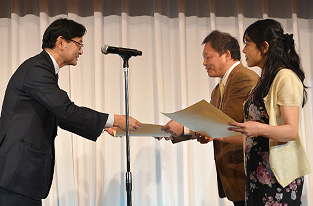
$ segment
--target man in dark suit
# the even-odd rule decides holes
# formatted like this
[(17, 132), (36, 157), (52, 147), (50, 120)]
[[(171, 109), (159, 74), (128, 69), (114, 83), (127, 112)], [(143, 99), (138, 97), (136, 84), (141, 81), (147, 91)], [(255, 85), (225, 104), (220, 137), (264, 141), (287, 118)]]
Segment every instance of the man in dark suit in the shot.
[[(125, 115), (114, 115), (98, 112), (88, 108), (75, 105), (69, 98), (66, 92), (60, 89), (58, 85), (58, 73), (60, 68), (66, 65), (76, 65), (78, 60), (79, 56), (83, 54), (83, 37), (86, 31), (84, 26), (71, 20), (65, 19), (58, 19), (48, 26), (43, 36), (42, 45), (43, 52), (29, 59), (22, 63), (10, 79), (6, 91), (2, 107), (0, 127), (0, 205), (7, 206), (21, 205), (25, 206), (29, 205), (33, 206), (42, 205), (41, 200), (48, 195), (51, 185), (53, 176), (55, 155), (54, 152), (54, 142), (57, 132), (57, 126), (91, 140), (95, 142), (105, 128), (119, 127), (125, 131), (126, 127)], [(130, 117), (129, 124), (130, 130), (135, 130), (139, 128), (142, 123)]]
[[(205, 44), (203, 51), (204, 65), (210, 77), (220, 77), (222, 81), (213, 89), (211, 96), (211, 104), (219, 109), (237, 122), (244, 122), (243, 102), (247, 99), (249, 92), (256, 83), (259, 77), (256, 73), (243, 66), (240, 62), (240, 50), (239, 45), (236, 39), (228, 34), (217, 31), (213, 31), (204, 39), (203, 44)], [(243, 147), (238, 145), (219, 141), (223, 140), (235, 143), (244, 140), (236, 140), (217, 138), (213, 142), (219, 193), (220, 198), (226, 197), (231, 201), (233, 201), (235, 206), (239, 206), (244, 205), (245, 195), (245, 179), (243, 151)], [(172, 142), (175, 143), (193, 138), (190, 131), (175, 121), (170, 121), (161, 129), (172, 134)], [(201, 143), (207, 143), (213, 139), (199, 135), (198, 140)]]

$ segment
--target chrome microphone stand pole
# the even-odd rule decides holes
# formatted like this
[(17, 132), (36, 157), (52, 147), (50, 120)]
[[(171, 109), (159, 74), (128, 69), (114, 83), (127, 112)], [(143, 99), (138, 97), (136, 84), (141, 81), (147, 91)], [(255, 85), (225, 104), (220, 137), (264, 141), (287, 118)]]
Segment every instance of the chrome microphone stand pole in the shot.
[(125, 82), (125, 100), (126, 120), (126, 144), (127, 164), (126, 181), (127, 201), (127, 206), (131, 206), (132, 204), (132, 199), (131, 201), (132, 195), (131, 197), (132, 187), (132, 175), (130, 171), (130, 149), (129, 138), (130, 134), (129, 129), (129, 99), (128, 84), (128, 80), (129, 66), (128, 61), (130, 57), (130, 56), (119, 55), (122, 57), (123, 61), (124, 74)]
[(129, 129), (129, 100), (128, 83), (128, 79), (129, 67), (128, 60), (129, 60), (131, 56), (141, 56), (142, 52), (135, 49), (124, 48), (118, 47), (114, 47), (107, 45), (105, 45), (101, 47), (101, 49), (102, 53), (107, 54), (111, 53), (116, 54), (118, 54), (123, 60), (123, 64), (125, 80), (125, 94), (126, 124), (126, 144), (127, 164), (126, 181), (127, 201), (127, 206), (131, 206), (132, 204), (131, 196), (132, 186), (132, 176), (130, 170), (130, 151), (129, 138), (130, 134)]

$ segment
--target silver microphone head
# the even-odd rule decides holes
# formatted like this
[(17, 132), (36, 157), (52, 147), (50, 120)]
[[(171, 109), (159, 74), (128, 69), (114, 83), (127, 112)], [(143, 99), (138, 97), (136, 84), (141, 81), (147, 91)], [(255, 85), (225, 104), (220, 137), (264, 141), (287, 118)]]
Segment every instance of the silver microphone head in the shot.
[(109, 46), (109, 45), (106, 44), (101, 47), (101, 51), (102, 53), (108, 55), (106, 54), (110, 54), (109, 53), (107, 50)]

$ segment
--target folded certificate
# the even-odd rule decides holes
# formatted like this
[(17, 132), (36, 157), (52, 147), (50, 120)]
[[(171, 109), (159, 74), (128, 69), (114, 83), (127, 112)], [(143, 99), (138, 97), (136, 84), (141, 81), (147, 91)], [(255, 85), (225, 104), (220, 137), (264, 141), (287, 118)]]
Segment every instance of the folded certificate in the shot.
[[(168, 133), (163, 132), (165, 131), (161, 131), (161, 125), (147, 124), (142, 124), (142, 126), (136, 131), (132, 131), (130, 132), (130, 136), (139, 136), (156, 137), (168, 137), (171, 135)], [(116, 136), (126, 136), (126, 132), (118, 128), (117, 129), (115, 137)]]
[(241, 134), (239, 133), (227, 130), (228, 126), (229, 128), (228, 122), (234, 122), (234, 120), (205, 100), (202, 100), (197, 103), (185, 109), (172, 113), (163, 113), (164, 115), (177, 122), (187, 127), (193, 131), (212, 138), (226, 137)]

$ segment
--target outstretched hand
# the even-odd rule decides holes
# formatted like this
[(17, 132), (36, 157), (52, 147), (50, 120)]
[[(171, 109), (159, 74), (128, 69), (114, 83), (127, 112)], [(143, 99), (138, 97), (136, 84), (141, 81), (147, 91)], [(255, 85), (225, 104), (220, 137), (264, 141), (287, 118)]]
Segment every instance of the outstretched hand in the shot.
[[(118, 127), (123, 130), (126, 131), (126, 115), (114, 115), (114, 121), (113, 126)], [(135, 131), (139, 129), (141, 127), (142, 123), (139, 121), (130, 116), (129, 117), (129, 130), (131, 131)]]
[[(177, 121), (170, 120), (167, 124), (161, 127), (161, 130), (167, 133), (169, 133), (175, 137), (180, 136), (182, 133), (183, 135), (184, 130), (184, 126), (176, 122)], [(168, 137), (167, 140), (170, 140)]]

